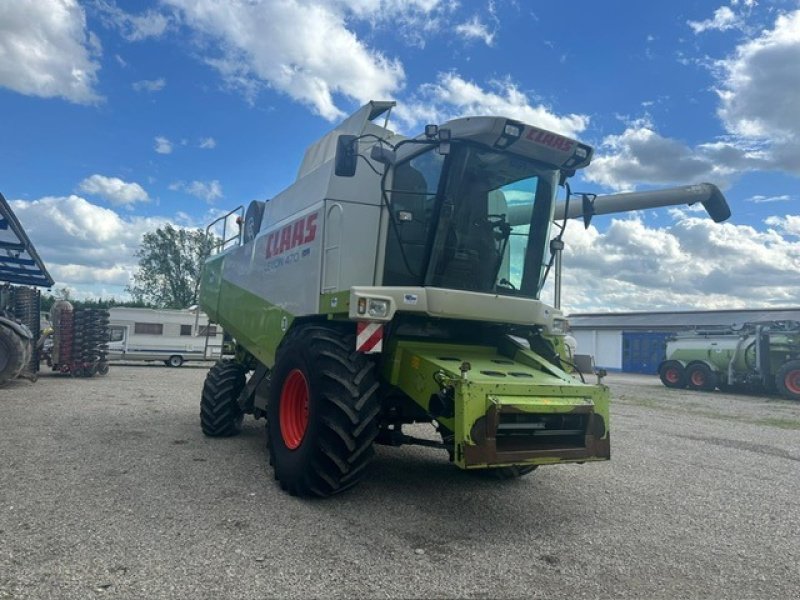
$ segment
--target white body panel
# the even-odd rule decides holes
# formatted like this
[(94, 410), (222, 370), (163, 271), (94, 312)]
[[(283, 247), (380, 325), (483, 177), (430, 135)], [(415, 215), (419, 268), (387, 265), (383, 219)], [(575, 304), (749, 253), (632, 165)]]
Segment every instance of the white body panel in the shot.
[[(231, 249), (225, 258), (223, 276), (225, 280), (296, 316), (318, 313), (321, 278), (323, 237), (323, 201), (310, 207), (290, 215), (278, 222), (268, 220), (276, 211), (265, 210), (263, 223), (259, 234), (252, 243)], [(266, 209), (277, 202), (273, 201), (266, 203)], [(283, 206), (292, 204), (287, 202)]]
[[(110, 336), (108, 358), (112, 361), (118, 360), (135, 361), (165, 361), (174, 356), (180, 356), (182, 361), (195, 360), (203, 360), (206, 341), (204, 329), (208, 324), (208, 319), (205, 314), (187, 310), (162, 310), (120, 307), (109, 309), (110, 318), (109, 325)], [(215, 335), (209, 337), (209, 358), (214, 359), (221, 355), (223, 335), (221, 327), (217, 325)], [(161, 333), (137, 333), (137, 323), (151, 330), (160, 329)]]
[(571, 331), (577, 343), (577, 353), (593, 355), (596, 368), (601, 368), (609, 370), (622, 370), (622, 332), (618, 330), (605, 331), (601, 330), (585, 331)]

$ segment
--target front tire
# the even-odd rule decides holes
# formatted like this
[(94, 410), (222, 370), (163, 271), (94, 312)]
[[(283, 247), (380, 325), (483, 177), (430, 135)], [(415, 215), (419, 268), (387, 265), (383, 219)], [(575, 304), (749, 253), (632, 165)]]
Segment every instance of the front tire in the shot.
[(778, 392), (784, 397), (791, 400), (800, 401), (800, 360), (793, 360), (785, 363), (778, 371), (775, 378), (775, 382)]
[(360, 481), (373, 455), (373, 442), (378, 433), (378, 416), (380, 411), (375, 363), (365, 355), (355, 351), (355, 335), (350, 329), (308, 324), (293, 330), (286, 336), (278, 350), (271, 380), (267, 417), (269, 458), (281, 487), (292, 495), (325, 497), (344, 491)]
[(230, 361), (219, 361), (209, 371), (205, 381), (201, 399), (201, 410), (200, 415), (202, 432), (206, 435), (213, 437), (227, 437), (235, 435), (241, 432), (244, 415), (237, 402), (239, 395), (244, 387), (246, 370), (243, 366), (238, 363)]

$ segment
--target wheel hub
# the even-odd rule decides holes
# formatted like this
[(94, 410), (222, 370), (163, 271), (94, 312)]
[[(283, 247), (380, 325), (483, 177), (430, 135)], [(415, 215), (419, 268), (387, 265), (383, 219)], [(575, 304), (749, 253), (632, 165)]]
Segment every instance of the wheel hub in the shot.
[(295, 450), (301, 445), (307, 429), (309, 417), (309, 392), (307, 380), (303, 373), (298, 369), (294, 369), (287, 376), (281, 389), (279, 412), (280, 430), (283, 441), (288, 449)]

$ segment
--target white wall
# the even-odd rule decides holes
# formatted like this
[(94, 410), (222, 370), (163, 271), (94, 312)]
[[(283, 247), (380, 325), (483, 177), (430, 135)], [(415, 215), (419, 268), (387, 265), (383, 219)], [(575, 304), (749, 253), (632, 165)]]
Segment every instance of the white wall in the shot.
[(571, 331), (577, 342), (577, 354), (589, 354), (594, 356), (595, 367), (611, 370), (622, 370), (622, 334), (621, 330), (575, 330)]

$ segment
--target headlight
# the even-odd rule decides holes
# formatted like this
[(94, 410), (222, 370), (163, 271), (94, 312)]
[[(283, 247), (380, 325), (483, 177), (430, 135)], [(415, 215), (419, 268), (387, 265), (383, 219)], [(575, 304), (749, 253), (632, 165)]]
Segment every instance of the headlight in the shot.
[(567, 319), (553, 319), (551, 329), (551, 333), (557, 335), (565, 335), (569, 329), (569, 325)]
[(367, 313), (370, 317), (379, 318), (384, 318), (388, 315), (390, 306), (389, 301), (381, 299), (369, 299)]

